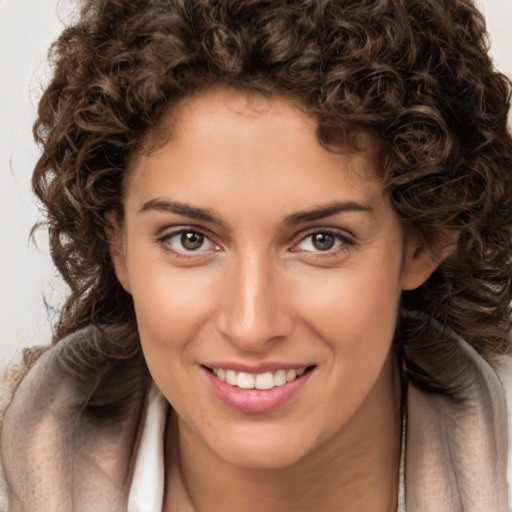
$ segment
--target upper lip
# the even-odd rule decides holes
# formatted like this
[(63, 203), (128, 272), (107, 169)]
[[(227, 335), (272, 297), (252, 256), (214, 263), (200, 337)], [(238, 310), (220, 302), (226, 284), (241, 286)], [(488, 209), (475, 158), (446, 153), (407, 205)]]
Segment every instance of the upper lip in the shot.
[(274, 372), (283, 369), (285, 370), (306, 368), (315, 365), (312, 363), (299, 363), (279, 362), (271, 361), (255, 364), (251, 364), (236, 362), (218, 361), (220, 362), (208, 362), (201, 364), (210, 369), (217, 369), (234, 370), (238, 372), (244, 372), (254, 374), (258, 374), (268, 372)]

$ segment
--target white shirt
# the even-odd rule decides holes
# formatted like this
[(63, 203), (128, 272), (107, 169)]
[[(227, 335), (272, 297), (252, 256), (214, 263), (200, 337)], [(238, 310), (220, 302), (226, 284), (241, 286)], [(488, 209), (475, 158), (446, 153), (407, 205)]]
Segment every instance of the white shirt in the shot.
[(148, 395), (148, 405), (134, 470), (128, 502), (127, 512), (161, 512), (163, 504), (164, 490), (164, 441), (166, 418), (168, 406), (165, 398), (153, 382)]

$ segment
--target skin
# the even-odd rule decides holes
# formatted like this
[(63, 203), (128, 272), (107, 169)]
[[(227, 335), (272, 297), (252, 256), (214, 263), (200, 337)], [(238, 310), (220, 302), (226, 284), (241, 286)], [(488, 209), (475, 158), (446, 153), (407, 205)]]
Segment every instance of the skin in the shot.
[[(370, 136), (360, 136), (361, 151), (328, 152), (317, 142), (315, 121), (288, 100), (221, 88), (182, 101), (159, 129), (159, 135), (170, 133), (168, 140), (148, 156), (138, 158), (127, 179), (123, 223), (113, 221), (112, 256), (119, 280), (133, 297), (144, 355), (153, 378), (174, 409), (167, 424), (165, 509), (214, 511), (395, 510), (397, 498), (401, 417), (397, 366), (391, 351), (401, 291), (421, 285), (436, 267), (427, 248), (415, 237), (405, 237), (377, 178), (378, 152)], [(316, 365), (299, 395), (274, 411), (256, 414), (243, 413), (221, 402), (210, 388), (202, 365), (213, 360), (257, 364), (268, 361)], [(183, 247), (180, 229), (204, 233), (204, 243), (194, 252)], [(171, 211), (177, 202), (213, 212), (214, 219), (191, 218), (191, 213)], [(341, 202), (345, 209), (314, 219), (296, 215)], [(311, 235), (328, 234), (334, 242), (329, 250), (319, 250)]]

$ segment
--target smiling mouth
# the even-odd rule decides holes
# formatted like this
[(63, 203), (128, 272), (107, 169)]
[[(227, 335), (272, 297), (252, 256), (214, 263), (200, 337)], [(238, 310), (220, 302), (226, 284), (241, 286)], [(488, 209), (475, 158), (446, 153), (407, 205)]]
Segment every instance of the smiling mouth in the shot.
[(245, 372), (229, 369), (204, 367), (220, 380), (240, 389), (248, 389), (267, 390), (282, 386), (299, 378), (307, 372), (311, 371), (315, 366), (314, 365), (295, 369), (280, 369), (273, 372), (269, 371), (257, 374), (253, 374)]

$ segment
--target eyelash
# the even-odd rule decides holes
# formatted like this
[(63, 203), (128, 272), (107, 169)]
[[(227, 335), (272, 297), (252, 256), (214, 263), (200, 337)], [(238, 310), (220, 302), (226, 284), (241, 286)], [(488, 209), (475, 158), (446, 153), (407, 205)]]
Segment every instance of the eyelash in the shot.
[(332, 257), (349, 250), (355, 243), (354, 239), (346, 234), (334, 229), (324, 228), (317, 228), (303, 235), (298, 242), (293, 245), (290, 252), (298, 252), (301, 250), (295, 248), (306, 241), (309, 238), (319, 234), (332, 236), (339, 245), (333, 249), (322, 250), (304, 251), (309, 257), (324, 258)]
[[(322, 250), (302, 251), (310, 257), (324, 258), (336, 256), (341, 253), (349, 250), (355, 243), (353, 238), (339, 231), (327, 228), (317, 228), (301, 236), (301, 238), (290, 248), (290, 252), (301, 252), (297, 247), (302, 244), (310, 237), (320, 234), (333, 236), (339, 245), (333, 249)], [(198, 255), (202, 255), (208, 251), (200, 248), (196, 251), (192, 250), (176, 250), (171, 247), (169, 241), (174, 238), (184, 234), (189, 234), (198, 235), (211, 244), (217, 250), (219, 250), (219, 245), (212, 241), (211, 236), (199, 229), (191, 227), (184, 227), (174, 231), (167, 233), (156, 240), (166, 252), (170, 253), (177, 258), (184, 259), (197, 258)]]
[(184, 250), (177, 250), (172, 248), (169, 243), (172, 238), (179, 237), (180, 235), (189, 234), (198, 235), (211, 244), (216, 248), (220, 247), (212, 241), (209, 235), (198, 229), (190, 227), (184, 227), (166, 234), (158, 238), (157, 241), (166, 252), (170, 253), (175, 257), (183, 259), (197, 258), (197, 255), (202, 255), (205, 251), (200, 248), (196, 251), (183, 249)]

